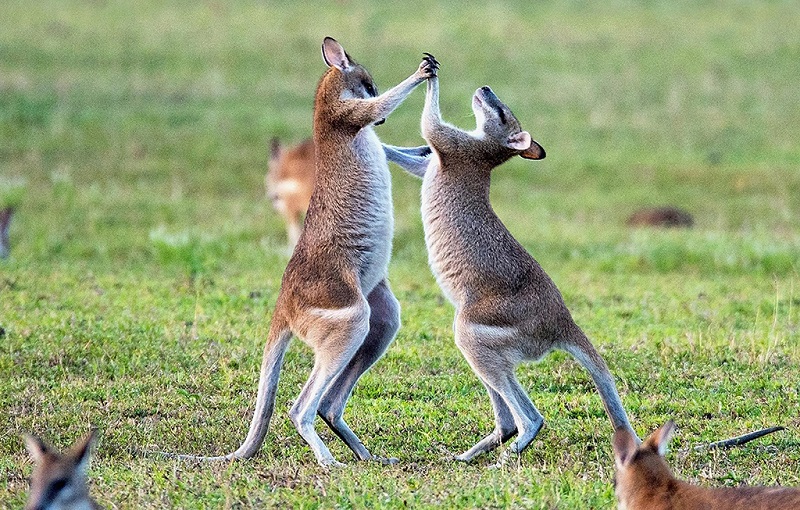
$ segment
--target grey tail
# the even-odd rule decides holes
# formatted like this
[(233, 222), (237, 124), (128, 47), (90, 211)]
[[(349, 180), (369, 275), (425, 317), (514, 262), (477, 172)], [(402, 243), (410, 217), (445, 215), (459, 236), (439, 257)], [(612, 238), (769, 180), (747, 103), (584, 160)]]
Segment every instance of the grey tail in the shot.
[(574, 357), (590, 374), (600, 395), (606, 412), (615, 430), (622, 428), (628, 430), (637, 441), (638, 445), (641, 441), (631, 426), (617, 390), (614, 379), (603, 359), (579, 327), (573, 323), (569, 326), (567, 338), (560, 347)]
[(700, 445), (694, 447), (695, 450), (709, 449), (713, 449), (717, 448), (722, 449), (730, 448), (743, 445), (754, 440), (781, 430), (785, 430), (785, 427), (781, 426), (775, 426), (763, 429), (732, 438)]

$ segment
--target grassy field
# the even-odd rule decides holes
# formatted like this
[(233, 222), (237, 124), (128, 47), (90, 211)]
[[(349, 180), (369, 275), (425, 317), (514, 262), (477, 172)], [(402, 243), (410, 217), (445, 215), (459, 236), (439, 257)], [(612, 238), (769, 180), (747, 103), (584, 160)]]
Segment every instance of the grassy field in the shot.
[[(499, 215), (558, 284), (576, 320), (593, 340), (614, 373), (634, 426), (643, 435), (672, 417), (680, 427), (668, 458), (680, 476), (705, 485), (800, 484), (800, 103), (796, 98), (800, 63), (800, 6), (793, 2), (592, 2), (573, 1), (439, 2), (203, 2), (7, 0), (0, 15), (0, 200), (19, 203), (11, 230), (12, 256), (0, 266), (0, 507), (22, 507), (31, 467), (18, 434), (34, 430), (62, 448), (96, 425), (103, 432), (90, 473), (92, 494), (110, 508), (426, 508), (613, 508), (611, 428), (586, 371), (561, 352), (519, 369), (519, 377), (546, 418), (545, 428), (513, 467), (489, 471), (495, 453), (467, 466), (446, 459), (470, 446), (493, 427), (488, 397), (452, 342), (452, 314), (428, 270), (419, 210), (419, 182), (395, 169), (396, 236), (390, 279), (403, 308), (403, 326), (391, 350), (359, 383), (347, 410), (348, 421), (374, 453), (400, 457), (398, 466), (356, 464), (342, 443), (318, 426), (334, 455), (350, 464), (332, 472), (322, 470), (289, 422), (287, 411), (310, 370), (313, 353), (298, 340), (288, 350), (270, 433), (260, 455), (252, 461), (202, 465), (147, 457), (144, 450), (221, 454), (237, 447), (250, 420), (262, 347), (286, 258), (282, 223), (264, 198), (263, 182), (270, 136), (297, 141), (310, 134), (312, 94), (324, 68), (318, 48), (325, 35), (337, 37), (355, 59), (368, 66), (382, 91), (414, 72), (424, 50), (440, 60), (443, 116), (456, 125), (472, 127), (469, 97), (478, 86), (490, 85), (549, 153), (543, 162), (512, 161), (495, 173), (492, 197)], [(691, 231), (630, 230), (623, 222), (639, 206), (669, 203), (691, 210), (698, 224)], [(420, 88), (377, 131), (388, 144), (419, 144)], [(789, 430), (732, 451), (692, 451), (689, 446), (778, 423)]]

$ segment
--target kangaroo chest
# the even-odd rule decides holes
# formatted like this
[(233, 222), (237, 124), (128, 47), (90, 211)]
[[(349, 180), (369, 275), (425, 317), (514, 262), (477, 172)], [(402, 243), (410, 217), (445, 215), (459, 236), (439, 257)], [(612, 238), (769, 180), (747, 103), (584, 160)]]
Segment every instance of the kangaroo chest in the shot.
[(466, 271), (469, 272), (466, 248), (463, 237), (459, 232), (458, 218), (459, 210), (458, 197), (454, 197), (441, 180), (439, 163), (436, 162), (430, 165), (423, 180), (421, 195), (422, 220), (429, 262), (433, 275), (446, 297), (458, 308), (465, 298), (465, 289), (461, 283)]
[(392, 248), (393, 222), (391, 187), (391, 178), (384, 150), (377, 136), (370, 126), (361, 130), (353, 141), (353, 149), (361, 177), (352, 191), (357, 194), (357, 199), (353, 206), (352, 216), (353, 220), (353, 249), (359, 263), (359, 273), (362, 289), (366, 295), (386, 276)]

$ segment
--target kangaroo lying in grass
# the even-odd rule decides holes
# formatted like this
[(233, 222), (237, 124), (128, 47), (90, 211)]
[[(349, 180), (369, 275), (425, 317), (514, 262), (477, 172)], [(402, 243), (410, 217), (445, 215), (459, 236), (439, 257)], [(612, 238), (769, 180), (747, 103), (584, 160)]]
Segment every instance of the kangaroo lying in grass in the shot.
[(676, 428), (671, 420), (655, 431), (641, 443), (625, 429), (617, 430), (613, 436), (613, 447), (616, 467), (615, 490), (620, 510), (710, 510), (715, 509), (738, 510), (800, 510), (800, 489), (779, 487), (706, 488), (695, 486), (675, 478), (664, 458), (668, 443)]
[(435, 154), (424, 173), (422, 189), (422, 217), (430, 265), (440, 287), (456, 309), (454, 328), (456, 344), (488, 391), (494, 411), (496, 429), (456, 459), (467, 461), (504, 443), (516, 434), (518, 439), (500, 456), (498, 465), (521, 453), (535, 437), (543, 425), (543, 418), (515, 377), (515, 367), (522, 361), (539, 359), (554, 349), (562, 349), (574, 356), (591, 374), (614, 429), (622, 428), (635, 437), (619, 396), (612, 376), (603, 360), (573, 319), (553, 281), (510, 233), (494, 212), (489, 199), (490, 177), (493, 169), (514, 156), (537, 160), (545, 157), (545, 151), (520, 125), (510, 109), (487, 87), (478, 88), (473, 97), (472, 106), (477, 122), (476, 130), (468, 132), (443, 122), (440, 114), (438, 77), (429, 78), (422, 120), (422, 134)]
[[(288, 148), (275, 137), (271, 143), (268, 173), (265, 178), (266, 192), (276, 211), (284, 218), (287, 228), (288, 248), (293, 251), (302, 231), (303, 219), (307, 211), (316, 180), (316, 161), (313, 139), (308, 139)], [(397, 164), (411, 173), (419, 175), (418, 169), (428, 163), (425, 157), (431, 153), (427, 146), (408, 148), (382, 144), (387, 160)]]
[(36, 436), (24, 435), (25, 445), (35, 463), (31, 479), (31, 486), (28, 500), (25, 506), (25, 510), (88, 510), (101, 508), (89, 495), (86, 483), (91, 450), (95, 440), (95, 435), (93, 430), (83, 439), (79, 441), (64, 454), (59, 453)]

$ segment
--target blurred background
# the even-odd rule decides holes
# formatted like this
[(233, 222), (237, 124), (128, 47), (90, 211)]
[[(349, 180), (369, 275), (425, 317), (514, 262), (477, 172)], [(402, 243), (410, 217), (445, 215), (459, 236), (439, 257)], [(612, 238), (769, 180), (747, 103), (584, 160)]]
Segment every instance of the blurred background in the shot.
[[(780, 246), (797, 248), (800, 199), (797, 80), (800, 76), (800, 8), (794, 2), (637, 2), (633, 1), (453, 2), (160, 2), (89, 1), (4, 2), (0, 34), (0, 183), (7, 202), (20, 202), (11, 232), (17, 258), (51, 259), (73, 254), (84, 260), (131, 260), (152, 253), (150, 230), (204, 232), (216, 238), (281, 243), (281, 224), (264, 199), (263, 182), (271, 136), (291, 143), (310, 135), (313, 93), (324, 68), (319, 49), (321, 38), (330, 34), (371, 71), (381, 91), (413, 73), (424, 50), (435, 54), (441, 63), (442, 107), (446, 120), (468, 129), (474, 125), (469, 100), (476, 87), (490, 85), (549, 153), (543, 163), (512, 162), (495, 174), (494, 204), (518, 237), (551, 244), (541, 254), (575, 250), (611, 250), (606, 258), (635, 257), (624, 264), (669, 265), (624, 233), (624, 219), (639, 206), (673, 204), (694, 214), (698, 230), (715, 235), (708, 249), (741, 252), (747, 260), (725, 261), (713, 255), (712, 266), (750, 264), (765, 270), (789, 270), (794, 264)], [(419, 183), (396, 172), (398, 250), (409, 243), (422, 248), (417, 198)], [(420, 88), (377, 132), (387, 144), (420, 144), (419, 119), (424, 91)], [(703, 265), (690, 246), (676, 256)], [(711, 242), (705, 233), (689, 242)]]
[[(512, 476), (442, 462), (443, 449), (466, 447), (490, 427), (489, 405), (483, 389), (452, 343), (452, 312), (429, 273), (419, 212), (419, 181), (393, 166), (396, 231), (390, 279), (403, 308), (404, 327), (386, 357), (360, 381), (348, 420), (380, 454), (401, 456), (402, 469), (362, 468), (321, 476), (284, 412), (307, 376), (313, 356), (300, 346), (289, 350), (269, 438), (258, 460), (199, 471), (142, 457), (137, 448), (220, 454), (233, 446), (249, 420), (262, 342), (287, 259), (285, 227), (263, 191), (271, 138), (296, 143), (311, 135), (313, 94), (325, 66), (319, 48), (324, 36), (336, 37), (384, 91), (415, 72), (424, 51), (439, 59), (443, 118), (465, 130), (475, 127), (469, 101), (476, 88), (489, 84), (548, 153), (542, 162), (514, 159), (495, 171), (491, 199), (501, 219), (558, 284), (571, 311), (612, 367), (633, 422), (642, 434), (672, 417), (685, 429), (678, 442), (717, 439), (772, 424), (798, 426), (798, 271), (800, 267), (800, 3), (793, 1), (510, 0), (381, 2), (365, 0), (318, 2), (158, 0), (3, 0), (0, 10), (0, 211), (14, 210), (8, 230), (10, 253), (0, 266), (0, 431), (0, 506), (22, 506), (28, 471), (18, 433), (37, 430), (59, 445), (69, 444), (93, 424), (105, 429), (92, 477), (104, 504), (138, 507), (302, 506), (327, 491), (326, 507), (392, 506), (391, 494), (424, 506), (589, 508), (613, 504), (608, 423), (587, 375), (558, 354), (518, 374), (547, 418), (548, 427)], [(798, 482), (797, 434), (789, 431), (777, 448), (679, 457), (683, 474), (720, 484)], [(424, 87), (420, 87), (376, 131), (385, 143), (418, 146)], [(665, 205), (680, 207), (695, 218), (691, 229), (631, 228), (625, 222), (638, 208)], [(326, 436), (337, 457), (348, 457), (340, 443)]]

